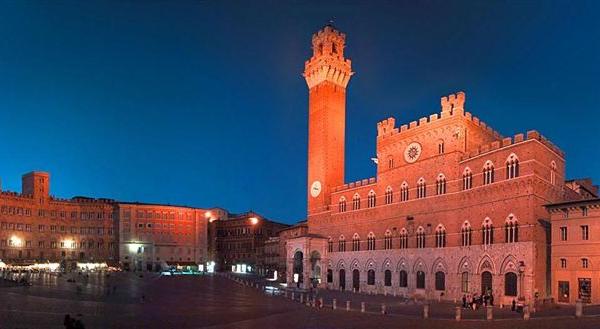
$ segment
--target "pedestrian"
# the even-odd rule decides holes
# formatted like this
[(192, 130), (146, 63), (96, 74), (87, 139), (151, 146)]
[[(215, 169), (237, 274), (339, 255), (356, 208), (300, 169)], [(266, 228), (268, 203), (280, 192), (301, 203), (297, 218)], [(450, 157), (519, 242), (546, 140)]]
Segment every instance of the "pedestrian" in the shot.
[(514, 298), (512, 301), (511, 311), (516, 311), (516, 302)]
[(462, 307), (465, 308), (467, 307), (467, 300), (466, 295), (463, 294), (462, 299)]
[(489, 304), (492, 306), (494, 306), (494, 299), (493, 294), (490, 294), (489, 299)]
[(64, 327), (68, 329), (72, 329), (73, 327), (72, 322), (72, 318), (71, 320), (70, 314), (65, 314), (63, 323)]

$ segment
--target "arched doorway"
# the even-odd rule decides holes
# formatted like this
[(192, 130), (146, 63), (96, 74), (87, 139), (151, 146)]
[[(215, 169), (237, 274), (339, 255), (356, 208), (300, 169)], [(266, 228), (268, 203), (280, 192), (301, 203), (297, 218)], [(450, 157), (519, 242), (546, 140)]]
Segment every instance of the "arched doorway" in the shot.
[(320, 282), (321, 284), (321, 256), (319, 252), (317, 251), (312, 251), (310, 255), (311, 278), (311, 282), (315, 288)]
[(346, 278), (345, 271), (344, 269), (340, 269), (339, 272), (339, 284), (340, 290), (344, 291), (345, 290)]
[(294, 279), (293, 277), (294, 282), (299, 284), (303, 282), (303, 254), (301, 251), (297, 251), (294, 255), (293, 266), (293, 271)]
[(488, 271), (484, 271), (481, 275), (481, 294), (486, 294), (492, 290), (492, 282), (493, 284), (492, 274)]
[(353, 284), (352, 286), (354, 291), (359, 291), (360, 287), (360, 272), (358, 269), (354, 269), (353, 272)]

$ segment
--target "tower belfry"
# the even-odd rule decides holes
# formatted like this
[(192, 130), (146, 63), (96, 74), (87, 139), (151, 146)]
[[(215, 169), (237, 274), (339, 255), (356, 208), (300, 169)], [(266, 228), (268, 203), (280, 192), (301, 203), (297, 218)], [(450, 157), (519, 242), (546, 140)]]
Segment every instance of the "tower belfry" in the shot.
[(309, 90), (309, 130), (308, 153), (308, 215), (326, 211), (330, 201), (330, 194), (335, 187), (344, 184), (344, 153), (346, 88), (353, 73), (351, 69), (351, 60), (344, 58), (345, 35), (334, 28), (330, 23), (312, 36), (313, 55), (305, 64), (304, 76)]

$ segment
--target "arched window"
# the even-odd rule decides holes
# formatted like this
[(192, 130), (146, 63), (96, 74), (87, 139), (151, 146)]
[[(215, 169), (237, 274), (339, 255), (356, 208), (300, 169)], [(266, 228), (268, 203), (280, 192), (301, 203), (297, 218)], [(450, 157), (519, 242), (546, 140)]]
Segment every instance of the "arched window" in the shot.
[(356, 232), (353, 236), (352, 241), (352, 251), (360, 251), (360, 239), (358, 234)]
[(438, 195), (442, 195), (446, 193), (446, 179), (444, 175), (445, 174), (439, 174), (436, 180), (436, 194)]
[(338, 242), (338, 251), (340, 252), (344, 252), (346, 251), (346, 247), (345, 238), (343, 235), (341, 235)]
[(384, 240), (384, 249), (388, 250), (392, 249), (392, 235), (391, 231), (387, 230), (385, 233)]
[(341, 213), (346, 211), (346, 199), (343, 195), (342, 197), (340, 197), (338, 205), (338, 211)]
[(329, 237), (328, 242), (328, 252), (333, 252), (333, 241), (331, 237)]
[(435, 237), (436, 241), (435, 244), (437, 249), (438, 248), (444, 248), (446, 245), (446, 234), (445, 227), (441, 224), (439, 224), (436, 229)]
[(515, 216), (511, 214), (506, 218), (505, 225), (505, 242), (508, 243), (518, 242), (518, 228), (519, 228), (517, 220)]
[(373, 232), (370, 232), (367, 238), (368, 250), (375, 250), (376, 246), (376, 241), (375, 236)]
[(425, 198), (426, 196), (426, 183), (424, 179), (424, 178), (421, 177), (418, 181), (417, 184), (417, 198)]
[(416, 232), (416, 236), (417, 248), (425, 248), (425, 232), (423, 227), (421, 226), (419, 226)]
[(385, 204), (391, 204), (393, 201), (393, 191), (391, 186), (388, 186), (385, 191)]
[(490, 184), (494, 182), (494, 166), (492, 162), (488, 160), (485, 164), (483, 168), (483, 185), (485, 185)]
[(368, 194), (368, 207), (371, 208), (375, 207), (376, 205), (376, 195), (374, 191), (372, 189)]
[(389, 270), (385, 270), (384, 275), (384, 285), (387, 286), (391, 286), (392, 284), (392, 272), (388, 269)]
[(409, 187), (407, 182), (403, 182), (401, 186), (401, 201), (408, 201), (409, 199)]
[(587, 258), (583, 258), (581, 259), (582, 267), (582, 268), (586, 269), (589, 268), (589, 260)]
[(407, 287), (408, 285), (408, 276), (406, 271), (405, 270), (401, 270), (399, 273), (399, 286), (402, 287)]
[(550, 182), (552, 185), (556, 185), (556, 170), (557, 166), (555, 161), (552, 161), (551, 164), (550, 178)]
[(493, 244), (493, 232), (494, 234), (493, 226), (492, 222), (490, 218), (486, 218), (483, 223), (482, 226), (482, 244), (484, 245), (488, 245)]
[(416, 276), (416, 288), (419, 289), (425, 289), (425, 273), (422, 271), (417, 271)]
[(517, 156), (513, 153), (507, 158), (506, 163), (506, 179), (512, 179), (518, 177), (519, 177), (519, 161)]
[(463, 172), (462, 181), (462, 189), (464, 190), (468, 190), (472, 188), (472, 172), (470, 168), (466, 167)]
[(469, 222), (465, 221), (462, 226), (461, 229), (461, 246), (470, 246), (472, 243), (472, 228)]
[(360, 204), (360, 196), (357, 192), (353, 197), (353, 210), (359, 210), (361, 205)]
[(507, 296), (517, 296), (517, 276), (514, 272), (509, 272), (505, 274), (505, 293), (503, 293)]
[(439, 140), (438, 143), (438, 154), (443, 154), (444, 152), (444, 142), (443, 140)]
[(461, 291), (464, 293), (469, 293), (469, 273), (465, 271), (466, 272), (462, 272), (461, 277)]
[(327, 269), (327, 283), (332, 283), (333, 281), (333, 273), (332, 269)]
[(441, 291), (445, 290), (445, 273), (441, 271), (439, 271), (435, 273), (435, 290)]
[(369, 269), (368, 271), (367, 282), (368, 285), (374, 285), (375, 283), (375, 271), (373, 269)]
[(400, 248), (403, 249), (407, 249), (408, 247), (408, 233), (406, 229), (404, 228), (402, 228), (400, 232)]

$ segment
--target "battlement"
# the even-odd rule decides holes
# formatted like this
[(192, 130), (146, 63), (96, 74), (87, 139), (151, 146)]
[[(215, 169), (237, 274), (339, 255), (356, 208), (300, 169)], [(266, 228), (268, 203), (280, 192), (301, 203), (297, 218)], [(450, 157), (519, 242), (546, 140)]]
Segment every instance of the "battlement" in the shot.
[(486, 131), (497, 139), (501, 139), (503, 136), (478, 118), (471, 115), (471, 113), (464, 111), (464, 105), (466, 97), (464, 92), (458, 92), (455, 94), (451, 94), (447, 96), (441, 97), (441, 113), (439, 116), (437, 113), (433, 114), (428, 117), (423, 117), (416, 121), (412, 121), (408, 124), (401, 125), (399, 129), (395, 127), (395, 120), (393, 117), (380, 121), (377, 125), (378, 132), (377, 137), (378, 140), (411, 131), (411, 133), (415, 129), (427, 126), (427, 125), (438, 121), (456, 117), (461, 117), (466, 119)]
[(470, 159), (481, 155), (499, 150), (525, 141), (532, 140), (536, 140), (540, 142), (549, 148), (560, 156), (564, 158), (564, 152), (537, 131), (535, 130), (530, 130), (525, 134), (521, 133), (517, 134), (512, 137), (506, 137), (501, 140), (495, 141), (491, 143), (478, 146), (477, 148), (469, 153), (462, 156), (461, 161), (469, 160)]
[(328, 38), (333, 36), (334, 37), (342, 39), (342, 41), (345, 40), (346, 35), (343, 33), (337, 30), (333, 25), (329, 24), (327, 24), (321, 29), (314, 33), (312, 37), (313, 43), (314, 45), (318, 39)]
[(371, 177), (371, 178), (361, 180), (335, 187), (333, 190), (334, 193), (359, 187), (361, 187), (374, 184), (376, 183), (376, 179), (375, 177)]

